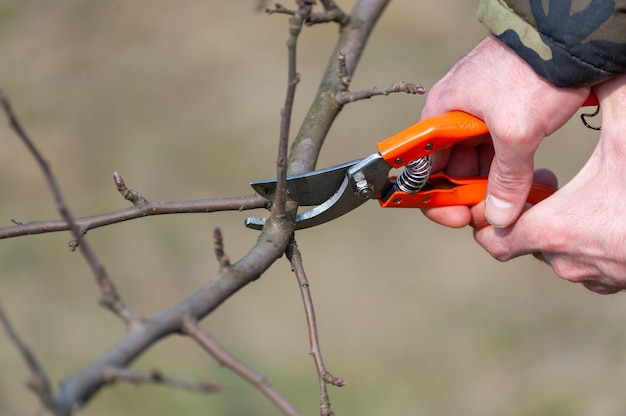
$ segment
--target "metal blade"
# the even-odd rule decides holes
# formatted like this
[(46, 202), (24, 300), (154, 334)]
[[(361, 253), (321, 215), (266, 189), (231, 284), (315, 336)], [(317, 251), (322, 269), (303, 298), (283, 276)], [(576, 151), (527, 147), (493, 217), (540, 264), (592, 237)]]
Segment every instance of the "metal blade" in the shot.
[[(308, 211), (296, 215), (296, 229), (303, 229), (319, 225), (335, 219), (353, 210), (378, 195), (382, 188), (386, 185), (391, 167), (379, 154), (375, 154), (359, 161), (348, 169), (341, 184), (330, 197), (319, 205)], [(248, 228), (261, 229), (265, 223), (266, 218), (256, 218), (252, 217), (247, 219), (245, 223)], [(366, 196), (358, 191), (360, 180), (366, 180), (371, 192)]]
[[(321, 204), (332, 196), (340, 186), (346, 175), (347, 170), (360, 161), (357, 160), (326, 168), (296, 175), (287, 176), (287, 191), (290, 197), (294, 199), (300, 206), (311, 206)], [(275, 195), (277, 179), (271, 179), (253, 182), (250, 185), (258, 194), (269, 200), (273, 200)]]

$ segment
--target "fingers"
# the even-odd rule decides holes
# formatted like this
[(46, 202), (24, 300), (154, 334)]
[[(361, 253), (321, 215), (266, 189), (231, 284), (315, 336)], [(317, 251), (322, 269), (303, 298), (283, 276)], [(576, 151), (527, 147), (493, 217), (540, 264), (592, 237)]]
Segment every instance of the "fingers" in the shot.
[(498, 228), (504, 228), (513, 223), (521, 213), (526, 201), (532, 183), (534, 167), (534, 154), (543, 137), (534, 137), (529, 139), (523, 131), (519, 135), (506, 132), (498, 136), (496, 131), (492, 131), (495, 150), (495, 155), (491, 166), (485, 203), (485, 215), (488, 222)]
[(472, 220), (472, 215), (469, 207), (463, 206), (448, 206), (450, 207), (427, 208), (421, 210), (427, 218), (441, 225), (453, 228), (461, 228), (470, 224)]
[(493, 226), (484, 226), (484, 222), (482, 228), (475, 227), (474, 234), (475, 239), (491, 256), (500, 261), (507, 261), (517, 257), (538, 252), (539, 248), (533, 243), (534, 239), (529, 235), (528, 230), (525, 226), (524, 216), (521, 216), (519, 220), (509, 227), (503, 228), (497, 228)]

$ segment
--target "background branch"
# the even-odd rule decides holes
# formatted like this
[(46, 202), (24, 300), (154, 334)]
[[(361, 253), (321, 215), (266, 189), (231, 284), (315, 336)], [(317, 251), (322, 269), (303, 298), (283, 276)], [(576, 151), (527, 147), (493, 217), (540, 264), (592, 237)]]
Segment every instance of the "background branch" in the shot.
[(285, 414), (291, 416), (300, 416), (301, 414), (286, 398), (277, 391), (265, 377), (257, 373), (231, 354), (218, 343), (206, 332), (201, 329), (197, 321), (190, 317), (185, 322), (183, 332), (190, 336), (194, 340), (221, 365), (227, 368), (248, 382), (264, 394), (269, 399)]
[(31, 349), (20, 337), (0, 304), (0, 323), (4, 328), (5, 332), (20, 354), (30, 371), (30, 379), (28, 383), (29, 388), (37, 395), (45, 408), (51, 408), (53, 399), (53, 390), (48, 377), (43, 367)]
[(157, 384), (205, 394), (217, 393), (223, 390), (222, 386), (218, 384), (209, 382), (201, 382), (175, 377), (167, 376), (156, 370), (152, 370), (145, 372), (133, 371), (125, 368), (107, 367), (103, 369), (103, 378), (109, 382), (123, 381), (135, 384)]
[[(49, 165), (22, 126), (4, 93), (0, 91), (0, 104), (8, 118), (11, 127), (26, 146), (37, 162), (43, 173), (47, 183), (53, 195), (58, 211), (67, 223), (75, 241), (81, 240), (82, 234), (75, 222), (69, 209), (62, 195), (58, 184)], [(109, 276), (100, 260), (87, 242), (83, 241), (80, 246), (80, 250), (93, 273), (101, 293), (100, 303), (124, 321), (129, 326), (140, 325), (140, 319), (122, 300), (113, 282)]]

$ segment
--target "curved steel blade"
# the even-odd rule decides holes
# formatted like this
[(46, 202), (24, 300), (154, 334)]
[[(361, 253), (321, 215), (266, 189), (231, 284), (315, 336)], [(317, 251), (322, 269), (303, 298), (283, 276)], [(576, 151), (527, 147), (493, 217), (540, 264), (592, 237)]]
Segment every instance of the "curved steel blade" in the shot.
[[(303, 229), (319, 225), (335, 219), (353, 210), (369, 200), (376, 197), (387, 181), (391, 167), (379, 154), (375, 154), (359, 161), (348, 169), (341, 184), (330, 197), (319, 205), (308, 211), (296, 215), (296, 229)], [(248, 228), (261, 229), (265, 223), (266, 218), (247, 218), (245, 223)], [(370, 190), (367, 195), (357, 192), (361, 185), (361, 181), (365, 181)]]
[[(289, 196), (301, 206), (311, 206), (321, 204), (332, 196), (338, 189), (346, 175), (347, 170), (363, 159), (359, 159), (330, 167), (287, 177), (287, 191)], [(254, 191), (268, 200), (274, 200), (277, 181), (274, 177), (271, 179), (253, 182), (250, 184)]]

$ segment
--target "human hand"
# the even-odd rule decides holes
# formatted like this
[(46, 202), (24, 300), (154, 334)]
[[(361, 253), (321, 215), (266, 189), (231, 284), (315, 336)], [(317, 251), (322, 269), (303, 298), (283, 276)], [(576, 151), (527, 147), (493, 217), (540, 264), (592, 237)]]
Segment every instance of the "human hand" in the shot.
[(505, 261), (526, 254), (532, 254), (550, 264), (557, 275), (569, 281), (582, 283), (588, 289), (601, 294), (613, 293), (626, 289), (626, 170), (626, 144), (623, 133), (626, 121), (626, 74), (606, 82), (594, 89), (602, 109), (602, 130), (599, 142), (587, 163), (572, 180), (550, 197), (524, 212), (514, 224), (507, 228), (499, 228), (489, 225), (480, 206), (472, 207), (474, 234), (477, 242), (498, 260)]
[[(558, 88), (537, 74), (526, 62), (493, 35), (484, 40), (471, 52), (457, 63), (429, 92), (421, 117), (426, 118), (453, 110), (465, 111), (485, 121), (490, 131), (491, 140), (476, 148), (457, 146), (449, 152), (433, 154), (433, 171), (444, 169), (449, 174), (454, 176), (489, 175), (485, 208), (487, 220), (496, 227), (507, 227), (518, 217), (523, 208), (533, 181), (534, 155), (542, 139), (556, 131), (577, 111), (589, 94), (589, 88), (568, 89)], [(450, 227), (461, 227), (469, 224), (472, 217), (469, 207), (425, 208), (424, 212), (431, 220)], [(549, 184), (554, 182), (554, 178), (547, 178)]]

